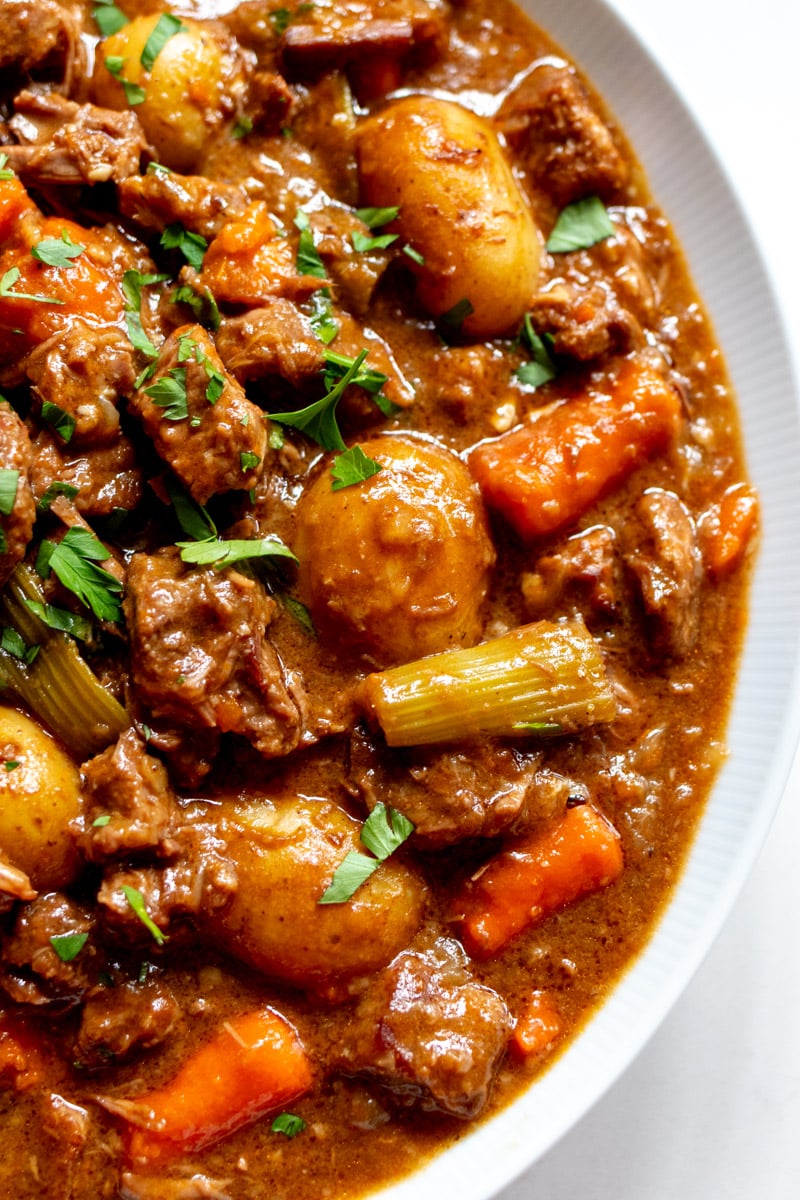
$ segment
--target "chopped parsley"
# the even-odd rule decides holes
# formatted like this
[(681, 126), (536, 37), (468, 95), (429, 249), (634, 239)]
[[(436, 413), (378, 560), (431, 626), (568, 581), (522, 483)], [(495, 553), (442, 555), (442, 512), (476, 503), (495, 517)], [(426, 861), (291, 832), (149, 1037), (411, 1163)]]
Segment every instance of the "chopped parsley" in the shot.
[(261, 458), (253, 452), (243, 450), (240, 454), (240, 464), (242, 472), (245, 473), (256, 468), (261, 463)]
[[(321, 399), (303, 409), (292, 412), (276, 413), (269, 414), (269, 420), (299, 429), (311, 439), (327, 450), (345, 451), (346, 447), (336, 420), (336, 406), (350, 383), (356, 382), (362, 365), (367, 356), (367, 351), (363, 349), (355, 360), (347, 360), (350, 365), (331, 387), (328, 381), (329, 377), (326, 371), (325, 382), (329, 389)], [(326, 352), (327, 362), (332, 352)]]
[(402, 248), (402, 251), (406, 256), (419, 265), (424, 265), (425, 261), (424, 256), (417, 250), (409, 244), (405, 244)]
[(398, 234), (389, 234), (373, 237), (363, 234), (358, 231), (352, 231), (351, 238), (354, 248), (357, 252), (364, 253), (389, 247), (397, 240)]
[(4, 468), (0, 470), (0, 515), (10, 515), (14, 507), (20, 474), (19, 470)]
[(7, 167), (8, 159), (8, 155), (4, 153), (0, 153), (0, 181), (7, 181), (15, 178), (15, 174), (13, 170)]
[(460, 300), (443, 314), (439, 317), (438, 321), (439, 325), (444, 327), (447, 331), (455, 333), (459, 332), (465, 320), (474, 312), (474, 308), (470, 300), (465, 297)]
[(369, 458), (358, 444), (336, 456), (331, 467), (330, 473), (333, 479), (332, 490), (336, 491), (363, 482), (377, 474), (382, 468), (381, 464)]
[(556, 735), (562, 733), (562, 727), (559, 723), (547, 722), (519, 722), (512, 725), (513, 732), (524, 734)]
[(53, 572), (62, 584), (87, 606), (100, 621), (119, 622), (122, 616), (120, 601), (122, 586), (117, 578), (97, 564), (110, 558), (109, 551), (87, 530), (76, 526), (69, 529), (62, 540), (57, 543), (47, 540), (41, 542), (35, 565), (37, 572), (45, 579)]
[(73, 961), (85, 946), (89, 936), (87, 932), (79, 932), (54, 935), (49, 938), (52, 947), (61, 961), (67, 963)]
[(536, 388), (556, 377), (558, 368), (552, 358), (546, 339), (537, 334), (533, 327), (530, 314), (526, 312), (519, 342), (531, 352), (531, 361), (521, 364), (513, 376), (526, 387)]
[(195, 541), (204, 542), (217, 537), (217, 529), (205, 507), (198, 504), (178, 485), (176, 481), (170, 479), (167, 483), (167, 491), (178, 521), (184, 533)]
[(6, 771), (10, 773), (12, 771), (16, 769), (22, 764), (17, 760), (5, 760), (3, 765)]
[(588, 248), (614, 234), (614, 227), (604, 204), (598, 196), (589, 196), (568, 205), (560, 212), (546, 245), (547, 251), (551, 253), (563, 253)]
[(75, 431), (76, 421), (72, 415), (53, 402), (43, 401), (41, 408), (41, 416), (44, 421), (51, 426), (66, 445), (70, 442)]
[(253, 121), (247, 114), (241, 114), (237, 119), (232, 129), (232, 136), (236, 139), (243, 139), (253, 130)]
[(131, 106), (141, 105), (146, 99), (146, 91), (138, 84), (122, 76), (122, 70), (126, 60), (120, 56), (107, 56), (104, 61), (106, 68), (113, 77), (117, 79), (123, 88), (127, 103)]
[(221, 317), (216, 301), (211, 291), (207, 287), (201, 294), (188, 285), (180, 285), (173, 292), (171, 298), (172, 302), (186, 304), (191, 310), (197, 322), (212, 330), (219, 329)]
[(327, 287), (314, 292), (311, 298), (311, 313), (309, 322), (315, 335), (323, 344), (328, 345), (335, 339), (339, 331), (339, 326), (333, 315), (331, 292)]
[(316, 247), (307, 213), (302, 209), (298, 209), (295, 218), (294, 223), (300, 232), (296, 258), (297, 269), (300, 274), (307, 275), (322, 279), (327, 279), (326, 271)]
[(186, 385), (186, 367), (175, 367), (144, 390), (156, 406), (163, 409), (165, 419), (171, 421), (179, 421), (188, 419), (188, 403)]
[(0, 635), (0, 647), (13, 657), (30, 665), (36, 657), (40, 647), (36, 645), (29, 646), (18, 631), (11, 627), (5, 627)]
[(167, 941), (167, 937), (153, 920), (147, 911), (143, 895), (138, 889), (129, 885), (122, 885), (121, 889), (132, 911), (150, 933), (158, 945), (162, 945)]
[(270, 1127), (272, 1132), (281, 1133), (289, 1138), (293, 1138), (303, 1131), (306, 1127), (306, 1123), (300, 1116), (286, 1112), (277, 1115), (274, 1119)]
[(165, 249), (177, 249), (182, 255), (188, 264), (196, 270), (201, 270), (208, 243), (202, 235), (188, 230), (180, 223), (175, 223), (166, 227), (160, 238), (160, 245)]
[(303, 2), (293, 11), (285, 7), (272, 10), (268, 15), (276, 35), (281, 36), (292, 22), (299, 17), (308, 13), (315, 7), (313, 2)]
[(57, 268), (66, 268), (85, 251), (85, 247), (72, 241), (68, 231), (62, 229), (61, 238), (47, 238), (35, 244), (31, 250), (32, 257), (43, 264)]
[(93, 17), (103, 38), (106, 38), (121, 30), (128, 22), (128, 17), (110, 0), (98, 0), (98, 5), (93, 11)]
[(54, 500), (59, 496), (63, 496), (68, 499), (74, 499), (79, 493), (79, 489), (72, 485), (59, 480), (54, 480), (47, 488), (37, 502), (37, 508), (40, 514), (48, 513)]
[(213, 364), (201, 346), (189, 335), (181, 335), (178, 344), (177, 357), (179, 364), (192, 360), (204, 368), (207, 378), (207, 384), (205, 392), (206, 399), (213, 406), (223, 393), (225, 385), (225, 377)]
[(147, 72), (151, 71), (154, 63), (168, 41), (185, 27), (179, 18), (169, 13), (162, 13), (147, 40), (140, 56), (141, 65)]
[[(393, 416), (398, 407), (384, 395), (382, 390), (388, 379), (386, 374), (369, 367), (364, 369), (359, 369), (351, 382), (369, 393), (379, 410), (386, 416)], [(330, 389), (339, 377), (350, 369), (355, 360), (328, 349), (324, 354), (326, 366), (324, 372), (325, 386)]]
[(394, 206), (392, 207), (367, 207), (356, 209), (356, 216), (370, 229), (379, 228), (387, 224), (396, 219), (400, 211), (399, 207)]
[(111, 822), (111, 814), (105, 813), (96, 817), (92, 823), (92, 828), (104, 828)]
[(135, 349), (151, 359), (157, 357), (157, 350), (143, 329), (141, 317), (142, 288), (167, 280), (169, 276), (165, 274), (144, 274), (132, 268), (124, 273), (122, 283), (122, 290), (125, 301), (125, 315), (128, 337)]
[(91, 623), (86, 617), (53, 605), (29, 599), (25, 596), (24, 602), (29, 610), (33, 613), (48, 627), (55, 630), (67, 633), (81, 641), (90, 641), (92, 630)]
[(216, 539), (177, 543), (182, 561), (194, 565), (213, 565), (218, 571), (242, 560), (269, 557), (282, 557), (297, 562), (296, 555), (276, 536), (271, 535), (255, 539), (228, 540)]
[(33, 294), (13, 291), (14, 287), (21, 275), (19, 267), (11, 267), (0, 279), (0, 298), (27, 300), (44, 304), (63, 305), (65, 300), (40, 294)]
[(336, 904), (346, 902), (386, 859), (405, 842), (415, 828), (412, 822), (401, 813), (379, 801), (363, 825), (360, 836), (362, 844), (375, 856), (370, 858), (358, 851), (350, 851), (335, 872), (330, 884), (317, 903), (323, 904)]

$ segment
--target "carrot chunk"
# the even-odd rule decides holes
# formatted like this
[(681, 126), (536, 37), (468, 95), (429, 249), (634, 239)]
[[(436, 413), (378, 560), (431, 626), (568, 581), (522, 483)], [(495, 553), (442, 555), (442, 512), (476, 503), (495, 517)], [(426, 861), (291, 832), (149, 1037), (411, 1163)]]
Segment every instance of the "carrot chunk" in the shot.
[(667, 450), (676, 437), (681, 424), (681, 403), (677, 392), (661, 374), (647, 364), (626, 359), (608, 389), (543, 409), (528, 424), (478, 446), (469, 457), (470, 467), (488, 505), (498, 510), (524, 539), (533, 539), (549, 533), (579, 518), (595, 501), (618, 485), (648, 459)]
[(19, 218), (28, 210), (33, 210), (34, 206), (21, 182), (17, 177), (12, 175), (9, 179), (0, 179), (0, 244), (6, 242), (14, 232)]
[(529, 1058), (544, 1052), (562, 1033), (563, 1022), (552, 998), (547, 992), (534, 989), (517, 1018), (510, 1042), (511, 1051), (520, 1059)]
[(473, 958), (487, 958), (497, 953), (512, 937), (566, 905), (613, 882), (623, 869), (623, 859), (619, 836), (608, 820), (589, 804), (569, 809), (556, 823), (545, 831), (519, 840), (510, 848), (496, 855), (469, 881), (455, 910), (455, 921), (465, 948)]
[(311, 1086), (312, 1074), (309, 1060), (297, 1034), (287, 1020), (270, 1008), (245, 1013), (224, 1023), (211, 1038), (185, 1062), (173, 1079), (160, 1088), (131, 1100), (103, 1099), (105, 1107), (132, 1123), (128, 1140), (128, 1157), (138, 1167), (208, 1146), (301, 1095)]
[(726, 490), (722, 497), (704, 513), (699, 523), (699, 532), (704, 561), (709, 572), (718, 579), (733, 571), (743, 557), (756, 528), (759, 510), (757, 495), (746, 484), (740, 483)]

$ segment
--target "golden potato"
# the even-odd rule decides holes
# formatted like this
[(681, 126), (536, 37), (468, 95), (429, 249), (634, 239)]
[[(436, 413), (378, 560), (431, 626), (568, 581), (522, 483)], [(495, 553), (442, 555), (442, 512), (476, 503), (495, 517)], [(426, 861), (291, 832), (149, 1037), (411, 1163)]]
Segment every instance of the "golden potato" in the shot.
[(420, 94), (395, 101), (360, 125), (356, 143), (361, 205), (384, 207), (399, 206), (399, 215), (392, 228), (425, 259), (421, 265), (409, 262), (417, 277), (417, 293), (422, 304), (437, 319), (466, 299), (475, 311), (463, 321), (463, 331), (475, 337), (490, 337), (506, 333), (519, 324), (536, 289), (540, 256), (540, 238), (529, 209), (504, 155), (496, 135), (487, 122), (455, 103)]
[(291, 797), (238, 803), (225, 823), (227, 848), (237, 867), (239, 886), (230, 905), (213, 917), (208, 933), (228, 951), (268, 976), (304, 987), (322, 987), (384, 966), (414, 935), (421, 921), (426, 889), (418, 877), (400, 863), (387, 859), (345, 904), (319, 905), (319, 900), (348, 851), (363, 850), (359, 837), (361, 825), (332, 802)]
[(62, 888), (76, 877), (79, 867), (79, 858), (74, 840), (70, 834), (70, 825), (82, 812), (79, 772), (72, 761), (50, 736), (28, 717), (9, 707), (0, 707), (0, 846), (10, 862), (28, 875), (35, 889), (44, 891)]
[(297, 509), (294, 550), (299, 558), (299, 597), (308, 606), (321, 637), (347, 652), (382, 666), (405, 662), (446, 649), (476, 643), (482, 631), (481, 612), (494, 553), (480, 496), (463, 462), (443, 447), (424, 438), (382, 436), (361, 444), (365, 455), (381, 464), (381, 470), (363, 483), (333, 492), (329, 471), (320, 473), (302, 496)]
[[(162, 164), (179, 171), (190, 170), (198, 164), (210, 132), (228, 120), (236, 110), (236, 96), (245, 87), (241, 58), (229, 35), (222, 29), (182, 17), (182, 28), (165, 42), (148, 72), (141, 63), (141, 54), (161, 15), (156, 13), (135, 18), (120, 30), (103, 41), (98, 51), (93, 82), (94, 98), (101, 106), (121, 110), (130, 106), (120, 78), (145, 90), (145, 100), (133, 107)], [(108, 66), (109, 62), (119, 68), (112, 74)]]

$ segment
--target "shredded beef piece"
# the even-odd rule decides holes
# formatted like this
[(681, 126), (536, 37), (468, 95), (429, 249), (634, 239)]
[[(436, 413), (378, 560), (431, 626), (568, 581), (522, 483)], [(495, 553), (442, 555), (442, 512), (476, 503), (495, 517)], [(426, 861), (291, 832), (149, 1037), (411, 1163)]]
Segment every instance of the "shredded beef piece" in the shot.
[(78, 185), (117, 182), (139, 172), (142, 153), (151, 153), (138, 117), (132, 109), (120, 112), (88, 104), (79, 104), (53, 92), (23, 91), (15, 99), (15, 114), (8, 123), (20, 144), (4, 148), (11, 166), (27, 185)]
[(0, 586), (3, 586), (17, 565), (23, 558), (32, 535), (36, 513), (33, 495), (30, 484), (30, 475), (33, 453), (27, 429), (11, 407), (0, 401), (0, 469), (18, 473), (13, 504), (9, 513), (0, 512)]
[(557, 611), (580, 612), (590, 625), (595, 620), (608, 621), (618, 615), (620, 600), (616, 564), (615, 533), (610, 527), (595, 526), (567, 538), (554, 552), (538, 558), (534, 572), (524, 573), (521, 578), (521, 589), (528, 616), (539, 618)]
[(183, 564), (175, 552), (156, 555), (134, 554), (129, 567), (124, 608), (130, 636), (133, 682), (154, 724), (237, 733), (247, 738), (266, 758), (287, 754), (298, 746), (303, 728), (303, 699), (287, 680), (280, 660), (264, 634), (276, 607), (259, 582), (232, 569), (192, 568)]
[(636, 505), (632, 520), (625, 525), (626, 561), (638, 586), (645, 612), (647, 633), (653, 647), (659, 654), (678, 659), (686, 656), (696, 642), (699, 620), (699, 586), (702, 575), (702, 560), (697, 546), (694, 522), (684, 503), (674, 493), (654, 488), (645, 492)]
[[(208, 334), (199, 324), (179, 327), (165, 342), (156, 361), (154, 372), (133, 395), (129, 406), (140, 418), (159, 455), (165, 460), (198, 503), (205, 504), (212, 495), (231, 490), (248, 490), (254, 487), (262, 470), (266, 446), (266, 427), (262, 411), (249, 401), (240, 385), (229, 375)], [(158, 403), (158, 384), (177, 386), (179, 403), (177, 412), (171, 412), (168, 405)]]
[(282, 76), (275, 71), (257, 70), (250, 76), (247, 110), (255, 129), (264, 134), (276, 134), (290, 123), (292, 110), (295, 100), (294, 93)]
[[(20, 1003), (40, 1005), (54, 1001), (76, 1003), (93, 982), (102, 960), (91, 936), (96, 921), (89, 909), (59, 893), (53, 892), (42, 895), (20, 908), (10, 934), (3, 944), (3, 969), (0, 984), (11, 998)], [(90, 935), (81, 952), (69, 962), (62, 961), (51, 943), (51, 937), (85, 932)]]
[(241, 382), (277, 375), (298, 388), (305, 380), (321, 371), (324, 364), (323, 345), (314, 334), (307, 319), (290, 300), (276, 299), (267, 304), (236, 317), (223, 317), (216, 338), (218, 352), (227, 369)]
[(471, 981), (464, 970), (443, 967), (427, 956), (403, 952), (388, 968), (374, 976), (346, 1031), (334, 1063), (343, 1073), (375, 1078), (403, 1103), (418, 1103), (425, 1111), (437, 1111), (463, 1118), (473, 1118), (484, 1108), (511, 1029), (511, 1017), (503, 999), (489, 988)]
[(352, 233), (369, 234), (368, 230), (349, 208), (328, 206), (315, 216), (313, 222), (318, 252), (334, 285), (337, 298), (348, 310), (359, 316), (364, 315), (369, 309), (375, 290), (391, 259), (387, 251), (355, 251), (352, 239)]
[(510, 144), (519, 155), (535, 186), (561, 207), (588, 195), (597, 194), (606, 200), (619, 199), (628, 183), (629, 170), (615, 143), (611, 132), (596, 111), (580, 80), (571, 68), (554, 66), (546, 63), (534, 67), (507, 99), (498, 114), (498, 121)]
[(4, 0), (0, 6), (0, 71), (5, 72), (11, 69), (23, 75), (37, 69), (58, 69), (65, 86), (69, 88), (76, 66), (82, 63), (83, 55), (79, 30), (73, 17), (66, 8), (53, 0)]
[(40, 403), (54, 403), (75, 420), (75, 427), (71, 440), (71, 447), (112, 442), (119, 433), (118, 401), (132, 390), (135, 376), (132, 345), (120, 329), (109, 326), (98, 328), (82, 321), (73, 321), (67, 327), (38, 345), (25, 361), (25, 373), (33, 386), (34, 396)]
[(424, 0), (408, 0), (404, 3), (395, 3), (378, 0), (366, 3), (361, 0), (349, 0), (334, 7), (315, 5), (302, 18), (292, 22), (283, 34), (282, 61), (288, 73), (301, 76), (313, 75), (359, 62), (373, 55), (399, 59), (412, 50), (430, 53), (439, 45), (445, 32), (442, 5), (428, 3)]
[(538, 756), (532, 758), (500, 743), (490, 741), (431, 749), (389, 750), (357, 730), (351, 742), (351, 777), (357, 793), (371, 811), (380, 800), (399, 810), (415, 824), (415, 838), (431, 848), (454, 844), (470, 838), (495, 836), (505, 831), (552, 817), (548, 796), (540, 813)]
[(33, 889), (29, 876), (23, 871), (11, 864), (1, 850), (0, 852), (0, 914), (10, 911), (18, 900), (29, 901), (35, 899), (38, 893)]
[(586, 362), (614, 353), (625, 354), (643, 342), (642, 331), (633, 315), (620, 305), (613, 290), (605, 284), (598, 282), (589, 286), (579, 286), (559, 280), (534, 297), (529, 309), (532, 323), (537, 333), (551, 336), (554, 353)]
[(133, 511), (143, 498), (143, 477), (133, 445), (127, 437), (121, 434), (113, 444), (88, 448), (82, 453), (72, 455), (65, 453), (50, 434), (42, 431), (33, 444), (35, 457), (31, 472), (31, 483), (34, 495), (38, 500), (55, 480), (77, 488), (78, 492), (73, 501), (76, 511), (86, 517), (105, 517), (120, 509)]
[(145, 175), (133, 175), (121, 181), (118, 187), (119, 211), (144, 230), (161, 232), (169, 225), (177, 223), (209, 240), (215, 236), (227, 220), (241, 213), (247, 205), (247, 199), (242, 189), (235, 185), (212, 181), (203, 176), (183, 175), (173, 172), (156, 171)]
[(84, 1067), (97, 1068), (109, 1065), (109, 1061), (127, 1058), (137, 1051), (150, 1049), (162, 1043), (174, 1029), (181, 1015), (179, 1006), (171, 990), (157, 979), (148, 979), (141, 983), (126, 981), (111, 987), (92, 988), (84, 1000), (80, 1025), (75, 1044), (75, 1055)]
[[(115, 744), (82, 765), (83, 794), (87, 802), (85, 848), (89, 860), (97, 862), (145, 849), (167, 856), (174, 854), (178, 848), (171, 832), (180, 820), (180, 811), (163, 764), (147, 752), (144, 742), (132, 728), (121, 735)], [(100, 816), (111, 818), (104, 825), (94, 826), (93, 822)]]

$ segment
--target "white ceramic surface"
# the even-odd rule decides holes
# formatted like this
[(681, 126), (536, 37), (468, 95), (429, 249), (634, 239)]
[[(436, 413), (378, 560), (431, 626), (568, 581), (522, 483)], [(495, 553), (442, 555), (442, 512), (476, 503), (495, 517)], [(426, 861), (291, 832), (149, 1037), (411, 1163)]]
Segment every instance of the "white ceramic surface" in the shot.
[(731, 757), (715, 789), (682, 883), (650, 946), (582, 1036), (537, 1085), (496, 1120), (485, 1125), (412, 1179), (381, 1192), (382, 1200), (432, 1200), (452, 1192), (462, 1200), (486, 1200), (554, 1144), (612, 1084), (654, 1032), (691, 977), (723, 923), (763, 842), (789, 772), (800, 714), (796, 683), (800, 596), (800, 497), (796, 483), (800, 458), (800, 434), (794, 388), (780, 318), (746, 222), (719, 165), (678, 96), (640, 44), (600, 0), (528, 0), (536, 18), (585, 69), (617, 115), (642, 160), (656, 196), (675, 226), (724, 348), (741, 404), (750, 471), (762, 498), (765, 531), (752, 596), (750, 631), (729, 731)]

